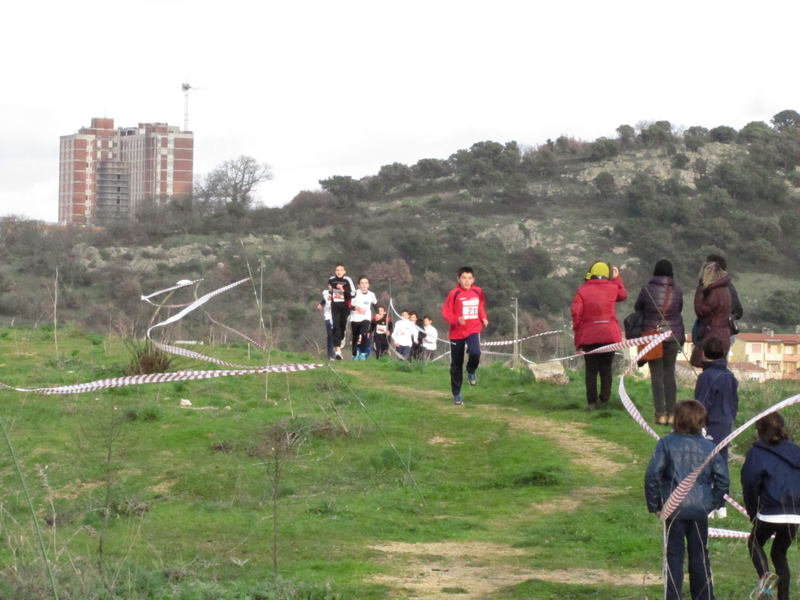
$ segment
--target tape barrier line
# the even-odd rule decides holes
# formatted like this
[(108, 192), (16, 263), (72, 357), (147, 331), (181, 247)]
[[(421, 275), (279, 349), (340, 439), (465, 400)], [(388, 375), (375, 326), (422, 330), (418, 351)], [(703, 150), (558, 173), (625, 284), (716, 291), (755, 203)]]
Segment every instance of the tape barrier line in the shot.
[[(650, 341), (631, 361), (628, 366), (620, 378), (618, 392), (624, 406), (631, 417), (649, 434), (658, 441), (661, 437), (650, 427), (634, 404), (627, 392), (624, 385), (624, 377), (628, 375), (636, 368), (638, 361), (658, 343)], [(745, 509), (741, 505), (728, 495), (726, 495), (725, 500), (745, 516), (749, 518)], [(741, 532), (729, 532), (733, 535), (710, 534), (709, 535), (713, 537), (741, 537)], [(716, 531), (723, 532), (727, 532), (727, 530), (717, 529)], [(671, 335), (668, 331), (664, 333), (669, 337)], [(639, 338), (635, 341), (639, 341), (645, 338)]]
[(749, 532), (726, 530), (727, 529), (712, 528), (708, 527), (708, 533), (709, 537), (722, 538), (734, 538), (745, 539), (749, 538), (750, 534)]
[[(60, 394), (76, 394), (110, 388), (144, 384), (204, 379), (265, 373), (284, 373), (304, 371), (322, 367), (322, 364), (290, 364), (254, 367), (237, 365), (223, 361), (186, 349), (156, 342), (151, 337), (152, 330), (177, 321), (218, 295), (249, 280), (247, 278), (213, 291), (195, 301), (174, 316), (150, 327), (147, 331), (147, 337), (158, 348), (166, 352), (234, 368), (237, 370), (221, 370), (187, 371), (128, 376), (101, 380), (80, 384), (43, 388), (17, 388), (0, 382), (0, 388), (23, 392), (31, 392), (49, 395)], [(197, 282), (185, 280), (172, 288), (153, 293), (146, 297), (142, 296), (142, 300), (191, 285)]]
[(784, 399), (753, 417), (722, 440), (714, 449), (700, 466), (683, 480), (675, 489), (667, 500), (662, 511), (662, 518), (666, 519), (670, 516), (686, 496), (702, 471), (721, 450), (737, 437), (760, 419), (767, 415), (792, 405), (800, 403), (800, 394)]
[(18, 388), (0, 383), (0, 388), (8, 389), (21, 392), (30, 392), (51, 395), (77, 394), (104, 389), (154, 383), (194, 380), (265, 373), (286, 373), (304, 371), (318, 368), (325, 365), (319, 364), (285, 364), (265, 367), (259, 367), (230, 370), (184, 371), (179, 372), (129, 376), (116, 378), (105, 379), (87, 383), (47, 388), (38, 388), (32, 389)]
[(203, 281), (203, 278), (196, 280), (182, 280), (178, 282), (176, 286), (154, 292), (146, 296), (142, 295), (140, 299), (149, 303), (155, 306), (159, 306), (157, 304), (153, 303), (150, 299), (159, 295), (169, 292), (184, 288), (199, 282)]
[(230, 327), (213, 319), (206, 311), (205, 314), (212, 323), (221, 327), (241, 337), (256, 347), (262, 350), (265, 350), (265, 345)]
[(514, 340), (485, 342), (480, 345), (484, 346), (495, 346), (510, 345), (521, 342), (538, 337), (553, 334), (559, 333), (563, 333), (563, 330), (556, 330), (535, 334), (522, 338)]
[(561, 361), (582, 356), (586, 354), (592, 354), (612, 352), (638, 345), (647, 344), (645, 351), (648, 351), (662, 341), (672, 337), (672, 332), (664, 332), (638, 338), (634, 338), (607, 345), (588, 352), (580, 352), (573, 355), (551, 359), (546, 362), (554, 362)]

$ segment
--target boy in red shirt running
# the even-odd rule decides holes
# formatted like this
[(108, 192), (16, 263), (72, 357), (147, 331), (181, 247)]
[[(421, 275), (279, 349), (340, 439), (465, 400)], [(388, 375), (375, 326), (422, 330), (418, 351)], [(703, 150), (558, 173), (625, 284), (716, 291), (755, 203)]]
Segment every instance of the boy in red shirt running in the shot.
[(480, 362), (480, 334), (482, 327), (489, 325), (485, 309), (485, 299), (482, 289), (474, 285), (474, 275), (472, 267), (461, 267), (458, 274), (458, 285), (449, 293), (442, 308), (442, 316), (449, 325), (449, 338), (451, 342), (451, 364), (450, 368), (451, 388), (455, 405), (462, 405), (461, 387), (463, 380), (463, 367), (465, 348), (469, 356), (466, 369), (469, 385), (477, 385), (476, 371)]

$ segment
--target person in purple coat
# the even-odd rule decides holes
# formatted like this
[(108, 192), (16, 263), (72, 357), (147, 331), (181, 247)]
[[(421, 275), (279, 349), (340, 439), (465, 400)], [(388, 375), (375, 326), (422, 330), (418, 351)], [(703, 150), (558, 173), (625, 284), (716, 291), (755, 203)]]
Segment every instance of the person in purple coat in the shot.
[(685, 340), (685, 333), (682, 315), (683, 295), (681, 288), (675, 283), (672, 263), (665, 258), (657, 262), (651, 279), (641, 290), (635, 303), (634, 310), (644, 312), (643, 331), (647, 331), (667, 327), (672, 333), (672, 338), (663, 341), (663, 357), (649, 361), (653, 399), (657, 424), (672, 424), (677, 394), (675, 371), (677, 357)]

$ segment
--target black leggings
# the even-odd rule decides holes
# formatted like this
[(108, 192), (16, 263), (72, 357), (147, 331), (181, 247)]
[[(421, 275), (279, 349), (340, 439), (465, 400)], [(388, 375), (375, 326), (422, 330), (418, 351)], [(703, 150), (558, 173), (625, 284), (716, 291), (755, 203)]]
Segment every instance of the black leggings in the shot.
[(777, 589), (778, 593), (777, 600), (789, 600), (789, 592), (791, 577), (787, 556), (787, 552), (797, 533), (798, 525), (785, 523), (769, 523), (756, 519), (748, 541), (748, 547), (752, 561), (760, 578), (770, 569), (764, 549), (765, 544), (774, 533), (770, 556), (774, 565), (775, 571), (779, 578)]
[(357, 356), (358, 352), (365, 353), (369, 345), (369, 340), (368, 335), (370, 323), (368, 319), (363, 321), (350, 321), (352, 337), (351, 341), (352, 347), (352, 356)]

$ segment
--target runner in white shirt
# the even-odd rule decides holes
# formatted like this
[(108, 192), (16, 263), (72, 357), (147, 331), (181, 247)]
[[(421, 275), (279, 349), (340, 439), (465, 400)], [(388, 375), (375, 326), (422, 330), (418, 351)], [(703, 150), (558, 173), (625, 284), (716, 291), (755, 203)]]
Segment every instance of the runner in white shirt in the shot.
[(358, 278), (358, 289), (352, 299), (350, 319), (352, 336), (352, 354), (353, 360), (366, 361), (367, 350), (370, 342), (369, 335), (372, 314), (372, 310), (377, 307), (377, 299), (374, 293), (369, 290), (369, 280), (365, 275)]
[(409, 319), (409, 312), (405, 310), (401, 312), (401, 320), (395, 324), (394, 330), (392, 334), (392, 338), (395, 345), (395, 349), (402, 358), (406, 360), (410, 360), (412, 346), (417, 337), (417, 328)]
[(423, 318), (425, 337), (422, 342), (423, 354), (423, 359), (426, 363), (432, 360), (435, 354), (438, 337), (438, 332), (433, 326), (431, 317), (426, 314)]

